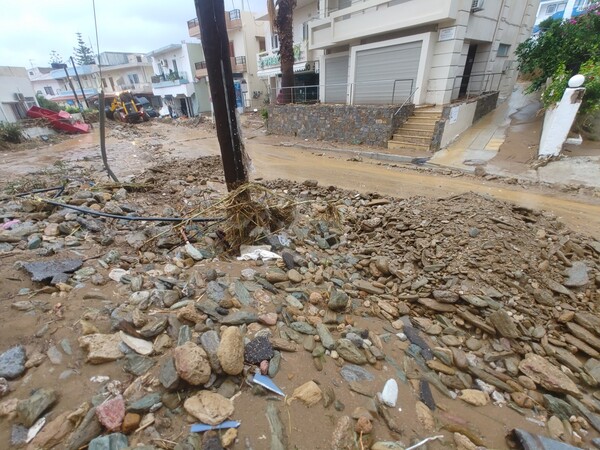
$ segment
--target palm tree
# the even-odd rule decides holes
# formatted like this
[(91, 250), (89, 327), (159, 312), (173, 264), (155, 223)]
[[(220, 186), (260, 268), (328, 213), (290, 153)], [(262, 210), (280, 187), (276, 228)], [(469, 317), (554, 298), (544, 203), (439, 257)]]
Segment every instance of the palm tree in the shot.
[(272, 32), (277, 32), (279, 39), (279, 49), (282, 78), (282, 87), (281, 96), (278, 96), (278, 103), (286, 104), (292, 102), (293, 98), (294, 76), (293, 67), (294, 63), (293, 34), (293, 11), (296, 5), (296, 0), (267, 0), (267, 8)]

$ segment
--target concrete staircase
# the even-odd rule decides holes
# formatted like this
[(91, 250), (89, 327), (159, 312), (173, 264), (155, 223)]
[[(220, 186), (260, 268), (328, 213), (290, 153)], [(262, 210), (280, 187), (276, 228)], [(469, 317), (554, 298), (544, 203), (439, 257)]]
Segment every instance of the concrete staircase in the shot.
[(408, 118), (406, 122), (399, 127), (395, 132), (392, 139), (388, 141), (388, 149), (401, 151), (407, 149), (428, 152), (431, 146), (435, 128), (438, 121), (440, 120), (442, 111), (441, 108), (431, 107), (425, 107), (421, 108), (415, 108), (413, 115)]

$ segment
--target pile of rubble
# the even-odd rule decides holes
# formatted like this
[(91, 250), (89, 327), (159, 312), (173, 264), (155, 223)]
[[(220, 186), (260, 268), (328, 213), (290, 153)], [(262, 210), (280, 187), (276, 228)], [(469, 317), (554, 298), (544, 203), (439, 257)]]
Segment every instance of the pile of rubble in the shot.
[[(470, 193), (437, 200), (418, 198), (402, 200), (323, 187), (309, 180), (302, 185), (276, 180), (263, 185), (296, 201), (296, 219), (290, 228), (257, 238), (260, 248), (241, 248), (245, 261), (230, 258), (218, 223), (176, 225), (100, 218), (69, 209), (50, 209), (37, 201), (10, 199), (2, 204), (0, 242), (14, 273), (29, 274), (29, 286), (4, 294), (11, 320), (34, 316), (44, 325), (20, 345), (3, 346), (0, 358), (0, 415), (4, 418), (0, 433), (16, 447), (77, 449), (166, 448), (184, 449), (263, 448), (403, 449), (430, 437), (429, 448), (498, 448), (509, 445), (501, 422), (476, 423), (479, 411), (522, 418), (522, 427), (577, 446), (591, 445), (600, 430), (600, 313), (600, 242), (570, 232), (550, 215)], [(162, 215), (188, 216), (216, 202), (223, 194), (218, 158), (205, 158), (193, 167), (182, 164), (153, 169), (136, 180), (135, 189), (68, 187), (61, 200), (90, 210), (126, 216)], [(92, 372), (97, 392), (80, 392), (77, 404), (61, 405), (67, 389), (85, 383), (80, 374)], [(58, 387), (35, 375), (61, 367)], [(318, 218), (334, 206), (340, 216), (331, 223)], [(52, 336), (59, 328), (71, 336), (56, 342)], [(86, 308), (73, 310), (83, 300)], [(259, 252), (264, 260), (249, 257)]]

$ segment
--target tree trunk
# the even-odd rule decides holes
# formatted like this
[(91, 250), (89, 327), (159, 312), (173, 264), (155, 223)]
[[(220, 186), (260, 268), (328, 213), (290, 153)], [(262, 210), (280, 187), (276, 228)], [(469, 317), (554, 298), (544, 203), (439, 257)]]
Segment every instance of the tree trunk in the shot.
[(278, 103), (285, 104), (293, 102), (294, 73), (293, 69), (294, 63), (293, 20), (293, 11), (296, 5), (296, 0), (279, 0), (276, 22), (276, 27), (278, 32), (280, 48), (279, 50), (282, 75), (282, 91), (280, 96), (278, 96)]

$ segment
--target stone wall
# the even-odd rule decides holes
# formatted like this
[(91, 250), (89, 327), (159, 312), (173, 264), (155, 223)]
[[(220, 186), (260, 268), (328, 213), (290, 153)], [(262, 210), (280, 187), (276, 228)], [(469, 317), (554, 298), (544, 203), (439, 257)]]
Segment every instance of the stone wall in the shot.
[(478, 96), (477, 103), (473, 120), (473, 123), (477, 122), (481, 118), (496, 108), (498, 100), (499, 92), (497, 91)]
[(352, 144), (362, 144), (381, 147), (387, 147), (387, 141), (391, 139), (394, 132), (413, 113), (414, 105), (405, 105), (399, 113), (394, 116), (399, 106), (374, 106), (330, 105), (326, 104), (306, 105), (288, 104), (290, 105), (272, 105), (268, 107), (268, 114), (267, 128), (269, 133), (330, 141), (342, 142)]

